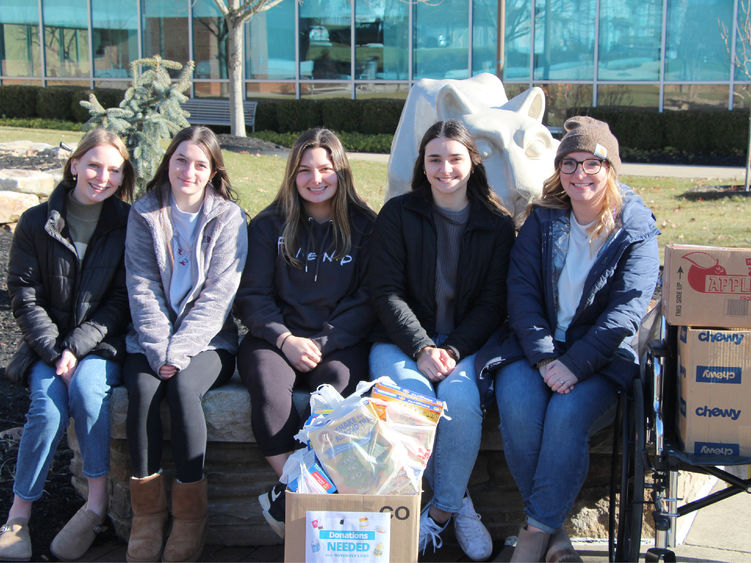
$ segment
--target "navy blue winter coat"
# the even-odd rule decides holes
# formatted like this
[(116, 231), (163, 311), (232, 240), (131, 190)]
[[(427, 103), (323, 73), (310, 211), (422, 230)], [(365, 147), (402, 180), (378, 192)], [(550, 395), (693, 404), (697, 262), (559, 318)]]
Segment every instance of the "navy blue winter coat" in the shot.
[(658, 233), (652, 213), (629, 187), (622, 184), (623, 204), (619, 224), (603, 246), (586, 279), (582, 296), (563, 343), (554, 340), (557, 317), (557, 285), (568, 247), (570, 220), (570, 210), (535, 207), (521, 229), (511, 253), (507, 286), (509, 322), (494, 334), (477, 356), (480, 391), (486, 400), (495, 372), (503, 365), (525, 358), (533, 365), (547, 358), (559, 358), (581, 381), (598, 372), (611, 379), (621, 388), (627, 387), (638, 372), (637, 355), (631, 344), (652, 297), (659, 274)]

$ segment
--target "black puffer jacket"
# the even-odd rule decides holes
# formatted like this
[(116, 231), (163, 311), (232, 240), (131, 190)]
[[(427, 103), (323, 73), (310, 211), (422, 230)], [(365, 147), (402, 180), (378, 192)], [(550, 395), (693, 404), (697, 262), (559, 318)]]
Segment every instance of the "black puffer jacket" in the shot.
[[(98, 223), (87, 248), (84, 261), (80, 264), (65, 221), (65, 208), (68, 195), (73, 186), (61, 182), (46, 202), (27, 210), (22, 216), (15, 231), (9, 258), (7, 283), (11, 301), (11, 308), (25, 341), (16, 354), (32, 354), (52, 366), (65, 348), (70, 349), (79, 359), (91, 353), (120, 361), (124, 355), (124, 336), (130, 319), (123, 261), (127, 219), (130, 206), (115, 197), (105, 200)], [(8, 378), (15, 379), (26, 374), (11, 374), (9, 365)], [(29, 361), (20, 363), (27, 369)]]
[[(373, 335), (376, 342), (393, 342), (412, 358), (423, 346), (433, 346), (437, 308), (435, 298), (437, 235), (432, 213), (432, 202), (423, 195), (408, 193), (389, 200), (379, 213), (371, 243), (371, 256), (367, 278), (372, 300), (381, 326)], [(454, 318), (456, 326), (442, 346), (451, 349), (460, 358), (476, 352), (506, 316), (506, 281), (509, 253), (515, 238), (513, 221), (507, 214), (490, 210), (477, 200), (470, 200), (470, 215), (461, 243), (458, 270)]]

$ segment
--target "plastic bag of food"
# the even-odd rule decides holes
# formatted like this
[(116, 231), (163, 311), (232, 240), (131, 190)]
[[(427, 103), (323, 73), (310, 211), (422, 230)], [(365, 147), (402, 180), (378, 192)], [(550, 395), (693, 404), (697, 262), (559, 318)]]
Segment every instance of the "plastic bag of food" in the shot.
[[(373, 386), (374, 382), (364, 385), (360, 385), (355, 393), (338, 404), (329, 415), (313, 420), (305, 429), (305, 435), (327, 473), (342, 493), (373, 494), (415, 494), (420, 492), (422, 475), (431, 453), (437, 420), (432, 420), (402, 401), (385, 400), (361, 396)], [(383, 377), (394, 387), (393, 381)]]

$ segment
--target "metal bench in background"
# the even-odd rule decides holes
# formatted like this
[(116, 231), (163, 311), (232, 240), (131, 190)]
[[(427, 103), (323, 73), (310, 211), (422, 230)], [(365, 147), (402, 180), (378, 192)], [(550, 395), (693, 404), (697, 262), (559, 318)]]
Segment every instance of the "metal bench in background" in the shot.
[[(181, 104), (182, 108), (190, 113), (188, 120), (191, 124), (210, 125), (219, 125), (230, 126), (230, 120), (229, 99), (203, 98), (193, 98)], [(246, 101), (243, 102), (245, 122), (246, 126), (251, 127), (251, 131), (255, 132), (255, 118), (257, 106), (257, 101)]]

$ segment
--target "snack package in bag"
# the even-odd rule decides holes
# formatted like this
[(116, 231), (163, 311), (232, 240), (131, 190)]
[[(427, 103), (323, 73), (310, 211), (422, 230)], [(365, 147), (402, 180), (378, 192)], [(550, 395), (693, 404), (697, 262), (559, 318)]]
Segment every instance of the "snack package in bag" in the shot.
[(298, 449), (290, 456), (285, 463), (280, 481), (287, 484), (287, 488), (294, 492), (314, 494), (330, 494), (336, 492), (336, 487), (316, 458), (315, 453), (309, 449)]
[(398, 401), (387, 401), (361, 396), (373, 387), (373, 383), (358, 385), (357, 391), (337, 405), (328, 416), (315, 419), (301, 433), (306, 437), (319, 460), (341, 493), (368, 494), (418, 494), (421, 490), (421, 477), (431, 453), (437, 421), (429, 419), (413, 408)]

